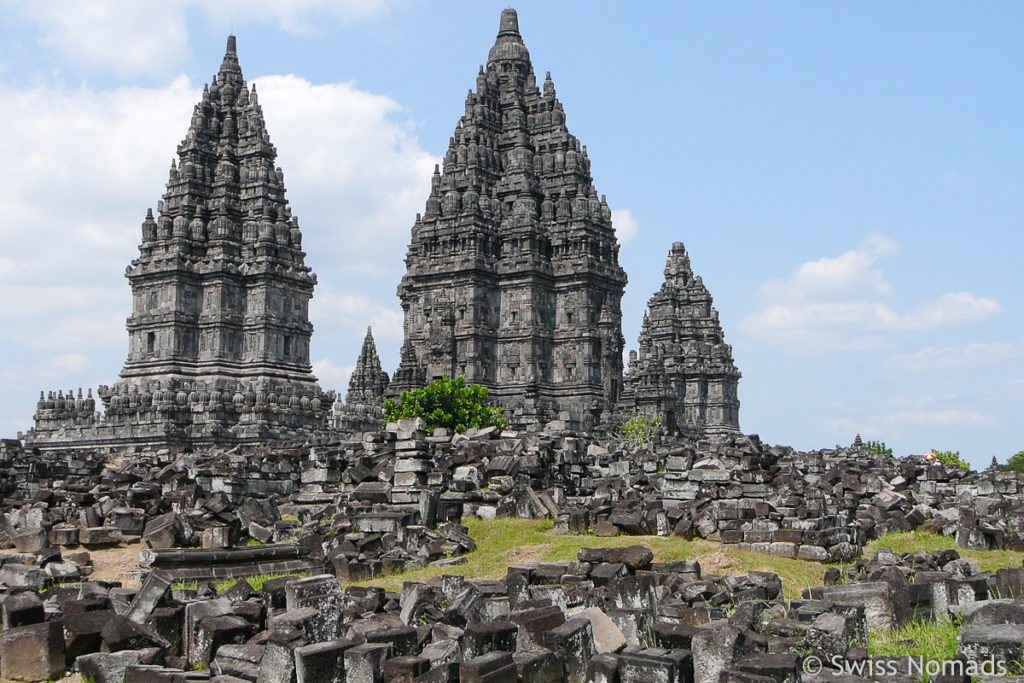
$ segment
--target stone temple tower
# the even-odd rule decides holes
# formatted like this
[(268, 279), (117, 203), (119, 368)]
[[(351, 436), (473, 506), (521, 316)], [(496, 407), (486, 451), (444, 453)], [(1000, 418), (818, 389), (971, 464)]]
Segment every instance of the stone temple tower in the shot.
[(639, 338), (639, 352), (630, 350), (630, 362), (621, 404), (624, 413), (636, 411), (660, 417), (666, 431), (693, 437), (739, 431), (739, 403), (737, 390), (740, 373), (733, 363), (731, 346), (726, 344), (712, 298), (700, 277), (693, 274), (689, 257), (682, 242), (672, 244), (665, 268), (665, 280), (660, 290), (650, 298)]
[(303, 437), (323, 428), (334, 397), (323, 393), (311, 371), (309, 348), (312, 330), (307, 309), (317, 278), (305, 264), (298, 221), (291, 214), (275, 147), (271, 144), (255, 89), (247, 86), (240, 69), (233, 35), (219, 70), (196, 105), (186, 137), (178, 147), (157, 217), (149, 210), (143, 223), (139, 257), (126, 269), (134, 303), (127, 323), (129, 351), (120, 379), (112, 386), (98, 389), (106, 412), (100, 417), (62, 415), (43, 398), (28, 440), (40, 446), (74, 440), (81, 444), (234, 442), (254, 439)]
[(513, 422), (560, 416), (585, 427), (607, 417), (621, 390), (622, 368), (621, 300), (627, 277), (617, 261), (619, 250), (607, 201), (594, 189), (587, 150), (570, 132), (550, 75), (538, 87), (528, 51), (521, 37), (515, 9), (502, 11), (497, 39), (465, 102), (465, 112), (456, 127), (441, 169), (436, 169), (424, 214), (416, 218), (406, 259), (407, 271), (397, 291), (404, 311), (404, 343), (401, 364), (391, 383), (393, 393), (447, 374), (490, 387), (491, 395), (509, 412)]
[(348, 389), (343, 401), (339, 398), (334, 407), (334, 425), (342, 433), (352, 433), (378, 430), (386, 417), (382, 406), (390, 380), (388, 374), (383, 370), (372, 333), (372, 329), (368, 328), (359, 356), (350, 378)]

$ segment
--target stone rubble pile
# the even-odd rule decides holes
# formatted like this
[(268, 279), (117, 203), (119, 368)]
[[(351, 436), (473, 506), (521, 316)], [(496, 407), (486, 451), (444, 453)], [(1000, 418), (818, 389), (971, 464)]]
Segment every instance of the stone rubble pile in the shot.
[(0, 514), (0, 545), (24, 553), (42, 555), (39, 564), (23, 558), (6, 562), (8, 575), (43, 570), (46, 579), (75, 580), (90, 573), (88, 562), (75, 567), (69, 548), (95, 548), (142, 540), (148, 548), (145, 567), (161, 568), (177, 578), (206, 579), (292, 571), (333, 572), (344, 578), (366, 577), (433, 563), (451, 563), (476, 546), (459, 522), (458, 508), (440, 506), (436, 495), (425, 493), (415, 503), (393, 506), (390, 479), (394, 470), (385, 458), (395, 451), (382, 433), (360, 442), (289, 448), (282, 447), (180, 454), (165, 450), (107, 456), (89, 451), (36, 454), (8, 441), (0, 452), (0, 485), (5, 513)]
[(604, 535), (679, 535), (704, 538), (785, 557), (831, 562), (852, 560), (868, 540), (891, 531), (922, 529), (954, 536), (963, 548), (1024, 548), (1024, 476), (1000, 471), (969, 472), (915, 458), (898, 459), (854, 447), (805, 452), (762, 444), (756, 436), (717, 437), (692, 443), (669, 441), (632, 453), (613, 443), (570, 434), (558, 420), (527, 431), (475, 429), (453, 436), (443, 429), (429, 433), (420, 419), (389, 424), (386, 429), (331, 443), (182, 453), (165, 450), (108, 457), (89, 451), (34, 454), (9, 441), (0, 447), (0, 487), (6, 511), (0, 523), (0, 540), (21, 551), (35, 552), (49, 545), (97, 545), (141, 538), (152, 548), (202, 547), (221, 550), (248, 543), (282, 543), (313, 536), (299, 545), (339, 576), (367, 576), (459, 555), (471, 546), (471, 539), (425, 529), (469, 515), (481, 517), (552, 517), (559, 532)]
[[(692, 443), (669, 442), (635, 452), (564, 432), (560, 423), (550, 423), (542, 431), (514, 432), (489, 428), (452, 436), (443, 431), (415, 441), (415, 458), (398, 451), (393, 483), (402, 496), (414, 496), (417, 485), (439, 493), (441, 506), (486, 519), (498, 516), (554, 517), (556, 530), (567, 533), (606, 535), (679, 535), (704, 538), (780, 556), (820, 561), (847, 561), (857, 556), (866, 541), (889, 532), (919, 529), (955, 536), (962, 547), (1024, 549), (1024, 475), (992, 468), (982, 472), (969, 472), (916, 457), (900, 459), (871, 452), (860, 446), (806, 452), (761, 444), (757, 436), (725, 436)], [(406, 476), (415, 467), (415, 478)]]
[[(153, 569), (137, 591), (95, 580), (43, 590), (10, 590), (0, 596), (0, 677), (15, 680), (45, 680), (74, 667), (94, 683), (157, 681), (275, 681), (361, 683), (368, 681), (462, 682), (757, 683), (832, 680), (829, 674), (806, 670), (806, 658), (815, 657), (827, 666), (836, 658), (851, 663), (867, 661), (866, 633), (921, 620), (961, 619), (960, 656), (1011, 663), (1024, 655), (1024, 601), (992, 596), (1024, 589), (1024, 567), (983, 572), (952, 550), (897, 555), (885, 549), (846, 568), (828, 567), (823, 586), (806, 589), (800, 599), (786, 600), (781, 579), (775, 573), (752, 571), (742, 576), (706, 574), (697, 561), (655, 563), (649, 547), (581, 548), (576, 561), (510, 566), (501, 580), (473, 580), (448, 574), (426, 582), (406, 581), (399, 593), (372, 586), (342, 586), (333, 575), (271, 579), (255, 590), (243, 579), (219, 595), (202, 585), (195, 589), (176, 588), (168, 573)], [(847, 683), (867, 679), (846, 675)]]

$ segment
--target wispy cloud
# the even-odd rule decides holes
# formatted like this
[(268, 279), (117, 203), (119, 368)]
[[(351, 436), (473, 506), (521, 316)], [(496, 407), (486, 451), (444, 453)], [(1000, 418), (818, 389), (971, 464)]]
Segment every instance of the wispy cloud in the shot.
[(920, 304), (908, 311), (900, 312), (891, 305), (895, 292), (877, 264), (880, 259), (896, 253), (898, 246), (891, 238), (874, 233), (858, 247), (835, 257), (826, 257), (802, 264), (788, 278), (769, 280), (760, 290), (761, 309), (741, 320), (740, 329), (760, 341), (800, 350), (844, 351), (883, 348), (896, 332), (930, 330), (986, 320), (1002, 309), (995, 299), (977, 296), (970, 292), (948, 292)]
[(639, 224), (637, 220), (632, 214), (629, 209), (617, 209), (612, 211), (612, 221), (619, 243), (624, 245), (630, 242), (636, 237), (639, 228)]
[(1024, 359), (1024, 338), (1016, 341), (1006, 342), (978, 342), (959, 346), (937, 347), (927, 347), (911, 353), (894, 355), (885, 362), (888, 367), (895, 369), (919, 372), (943, 371), (969, 369)]
[[(130, 289), (122, 274), (136, 254), (146, 207), (157, 207), (177, 144), (184, 136), (200, 90), (182, 76), (161, 87), (71, 88), (59, 85), (18, 89), (0, 86), (0, 158), (18, 160), (0, 167), (0, 242), (5, 246), (0, 261), (0, 320), (4, 328), (0, 376), (17, 377), (17, 387), (50, 387), (66, 376), (84, 384), (115, 380), (128, 342), (124, 324), (131, 307)], [(301, 222), (308, 261), (320, 278), (312, 304), (315, 356), (326, 388), (344, 388), (346, 364), (355, 361), (367, 325), (372, 325), (383, 354), (398, 348), (402, 332), (402, 311), (374, 302), (381, 290), (392, 296), (415, 212), (422, 211), (435, 158), (421, 147), (401, 105), (391, 97), (361, 90), (351, 83), (314, 84), (295, 76), (272, 76), (256, 79), (260, 100), (289, 190), (288, 198)], [(32, 407), (10, 393), (0, 398), (0, 411), (30, 417)], [(24, 360), (48, 353), (62, 357), (51, 363)], [(76, 353), (95, 359), (87, 370)]]
[(333, 389), (339, 392), (342, 397), (347, 389), (348, 383), (355, 366), (351, 365), (340, 366), (336, 364), (329, 358), (325, 358), (313, 363), (313, 371), (322, 386), (328, 389)]
[(319, 33), (332, 26), (382, 15), (391, 4), (386, 0), (162, 0), (158, 2), (140, 2), (136, 0), (47, 0), (43, 2), (10, 3), (9, 7), (38, 28), (38, 40), (44, 47), (56, 51), (70, 63), (84, 67), (106, 71), (122, 77), (135, 77), (149, 75), (164, 76), (174, 73), (190, 58), (188, 23), (190, 13), (198, 14), (227, 30), (232, 23), (250, 22), (275, 24), (282, 30), (293, 33)]

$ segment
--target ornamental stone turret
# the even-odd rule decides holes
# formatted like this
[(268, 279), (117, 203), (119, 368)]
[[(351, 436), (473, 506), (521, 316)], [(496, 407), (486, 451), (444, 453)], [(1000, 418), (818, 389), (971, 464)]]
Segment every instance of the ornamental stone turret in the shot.
[(505, 408), (513, 423), (559, 416), (585, 428), (605, 417), (620, 395), (622, 376), (621, 300), (627, 277), (618, 262), (618, 246), (607, 201), (594, 188), (587, 149), (567, 129), (565, 114), (549, 74), (540, 90), (513, 8), (502, 11), (497, 38), (465, 102), (465, 114), (457, 123), (441, 168), (435, 170), (423, 215), (416, 218), (406, 259), (407, 271), (398, 289), (404, 314), (402, 361), (390, 384), (393, 394), (449, 374), (489, 387), (492, 398)]
[(309, 355), (311, 332), (307, 309), (317, 279), (304, 261), (299, 225), (287, 204), (282, 170), (275, 165), (277, 153), (269, 137), (256, 91), (245, 83), (237, 58), (235, 36), (231, 36), (220, 68), (193, 110), (190, 126), (171, 163), (167, 185), (156, 215), (149, 209), (142, 224), (139, 254), (125, 272), (132, 290), (132, 311), (127, 321), (130, 349), (118, 382), (97, 392), (106, 410), (101, 420), (93, 419), (92, 432), (55, 429), (45, 409), (27, 439), (33, 444), (50, 447), (70, 439), (79, 444), (231, 442), (257, 439), (305, 437), (324, 429), (334, 396), (324, 394), (313, 375)]
[(346, 433), (354, 433), (379, 430), (384, 422), (384, 413), (382, 406), (389, 383), (388, 374), (383, 370), (372, 333), (372, 329), (368, 328), (362, 346), (361, 351), (349, 381), (348, 389), (343, 404), (340, 400), (335, 406), (335, 425), (339, 431)]
[(739, 431), (738, 381), (741, 375), (733, 363), (731, 346), (726, 344), (712, 298), (700, 277), (693, 274), (689, 258), (682, 242), (672, 244), (664, 272), (665, 280), (661, 288), (650, 298), (639, 338), (639, 351), (630, 351), (629, 369), (625, 379), (621, 408), (624, 413), (639, 412), (659, 417), (666, 432), (695, 437)]

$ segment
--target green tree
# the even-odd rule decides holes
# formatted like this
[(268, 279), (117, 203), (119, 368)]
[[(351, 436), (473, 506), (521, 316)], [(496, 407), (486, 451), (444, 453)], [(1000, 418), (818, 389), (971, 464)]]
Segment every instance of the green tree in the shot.
[(883, 455), (892, 455), (893, 453), (892, 449), (888, 447), (883, 441), (878, 441), (870, 440), (863, 443), (863, 446), (867, 451)]
[(940, 451), (932, 448), (931, 453), (934, 455), (936, 460), (945, 464), (966, 470), (970, 470), (970, 465), (960, 457), (960, 451)]
[(494, 426), (505, 428), (507, 424), (501, 408), (488, 405), (488, 388), (478, 385), (466, 385), (464, 377), (451, 378), (446, 375), (426, 387), (402, 392), (398, 400), (386, 399), (383, 407), (388, 421), (420, 417), (426, 420), (429, 430), (440, 427), (451, 429), (457, 434), (473, 427), (480, 428)]
[(661, 430), (661, 417), (647, 415), (643, 413), (636, 413), (621, 426), (618, 431), (624, 447), (628, 451), (635, 451), (653, 444), (653, 439)]
[(1001, 467), (1002, 471), (1024, 472), (1024, 450), (1022, 450), (1013, 455), (1007, 460), (1006, 464)]

